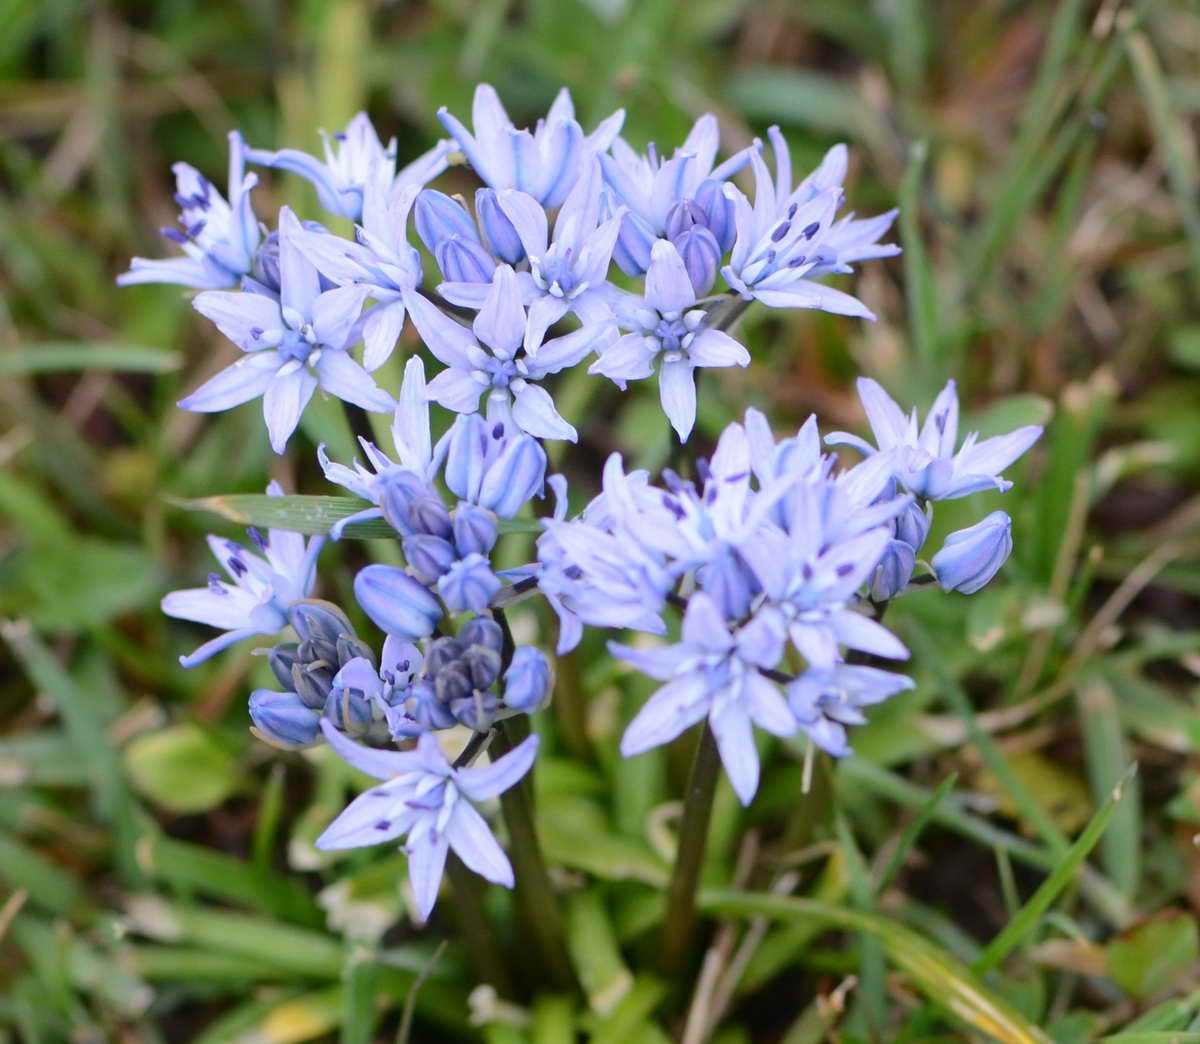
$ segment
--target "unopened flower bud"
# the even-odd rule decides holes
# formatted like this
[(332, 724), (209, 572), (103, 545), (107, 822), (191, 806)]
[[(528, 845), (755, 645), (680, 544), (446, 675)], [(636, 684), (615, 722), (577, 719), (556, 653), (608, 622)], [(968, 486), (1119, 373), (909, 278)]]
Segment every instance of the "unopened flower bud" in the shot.
[(451, 428), (444, 472), (444, 478), (448, 489), (461, 500), (472, 501), (477, 500), (485, 469), (485, 450), (488, 440), (487, 423), (480, 414), (459, 415)]
[(913, 548), (907, 542), (900, 540), (891, 540), (885, 549), (871, 579), (870, 598), (877, 603), (888, 601), (904, 590), (915, 568), (916, 554)]
[(475, 224), (466, 208), (459, 202), (446, 194), (432, 189), (423, 189), (417, 197), (413, 210), (413, 221), (416, 232), (430, 253), (436, 255), (439, 247), (448, 239), (455, 236), (479, 242)]
[(494, 720), (498, 702), (494, 692), (475, 690), (469, 694), (453, 701), (450, 705), (450, 710), (459, 723), (476, 731), (484, 731), (489, 728)]
[(686, 230), (672, 240), (683, 262), (697, 298), (705, 295), (712, 287), (715, 281), (721, 258), (721, 251), (712, 233), (706, 228), (697, 226)]
[(464, 644), (457, 638), (439, 638), (432, 643), (425, 659), (425, 666), (427, 674), (431, 677), (435, 677), (443, 670), (460, 659), (465, 648)]
[(409, 505), (408, 514), (413, 532), (435, 535), (449, 541), (453, 535), (452, 520), (443, 502), (438, 497), (425, 496), (414, 499)]
[(484, 616), (475, 616), (466, 622), (458, 632), (457, 639), (465, 649), (471, 646), (483, 646), (499, 653), (503, 648), (503, 632), (500, 626), (491, 618)]
[(281, 643), (270, 650), (268, 657), (269, 666), (279, 683), (286, 688), (290, 688), (292, 684), (292, 668), (298, 659), (298, 643)]
[(514, 517), (524, 504), (542, 491), (547, 460), (546, 453), (538, 441), (530, 436), (522, 434), (508, 441), (501, 453), (489, 466), (479, 489), (478, 504), (492, 511), (500, 518), (506, 519)]
[(642, 218), (631, 211), (627, 211), (622, 221), (613, 255), (613, 259), (627, 276), (636, 277), (643, 275), (649, 267), (652, 248), (658, 237), (654, 229)]
[(453, 726), (456, 722), (450, 708), (439, 700), (432, 684), (425, 681), (420, 681), (413, 684), (410, 690), (409, 715), (415, 722), (427, 729), (444, 729)]
[(263, 239), (255, 252), (252, 264), (252, 274), (254, 279), (267, 289), (279, 294), (281, 282), (279, 232), (275, 229)]
[(389, 471), (377, 482), (376, 489), (379, 505), (387, 522), (403, 536), (413, 531), (409, 516), (409, 507), (414, 499), (427, 495), (428, 491), (417, 475), (405, 470)]
[(357, 601), (369, 618), (384, 631), (402, 640), (411, 641), (431, 635), (442, 616), (442, 610), (437, 601), (421, 583), (400, 568), (375, 564), (361, 569), (354, 580), (354, 590)]
[(912, 502), (895, 519), (896, 538), (907, 544), (916, 552), (920, 551), (928, 535), (931, 523), (930, 514), (916, 503)]
[(533, 646), (522, 646), (516, 649), (511, 663), (504, 676), (504, 701), (507, 706), (521, 712), (532, 713), (546, 704), (551, 688), (551, 672), (549, 663), (541, 650)]
[(515, 265), (525, 257), (524, 247), (512, 223), (500, 207), (495, 190), (488, 188), (476, 190), (476, 212), (486, 243), (494, 255), (506, 264)]
[(724, 193), (724, 183), (713, 179), (708, 179), (700, 184), (696, 190), (692, 203), (704, 213), (703, 224), (712, 234), (718, 246), (719, 251), (722, 255), (731, 249), (736, 238), (736, 228), (733, 201)]
[(314, 709), (319, 709), (324, 706), (332, 684), (335, 671), (333, 665), (324, 665), (296, 663), (293, 667), (292, 676), (288, 683), (305, 705)]
[(372, 713), (371, 704), (360, 690), (347, 687), (334, 686), (330, 691), (324, 707), (324, 714), (341, 730), (353, 736), (362, 736), (371, 725)]
[(435, 259), (445, 279), (451, 282), (490, 283), (497, 265), (495, 258), (478, 242), (459, 236), (453, 236), (443, 241), (438, 247), (435, 253)]
[(990, 581), (1010, 555), (1013, 545), (1011, 534), (1011, 519), (1004, 511), (995, 511), (974, 526), (950, 534), (939, 552), (933, 557), (931, 564), (938, 581), (945, 590), (971, 594), (979, 590)]
[(466, 671), (474, 688), (485, 689), (491, 686), (499, 675), (501, 667), (501, 655), (498, 651), (482, 646), (471, 646), (466, 649), (460, 662)]
[(302, 640), (322, 641), (334, 647), (339, 637), (354, 634), (353, 627), (344, 613), (336, 606), (331, 603), (315, 600), (305, 600), (291, 605), (287, 612), (289, 622)]
[(337, 665), (340, 669), (352, 660), (360, 658), (367, 660), (374, 668), (375, 662), (375, 653), (363, 640), (350, 636), (343, 636), (338, 639), (336, 647)]
[(427, 534), (414, 534), (403, 539), (403, 550), (406, 561), (418, 579), (424, 584), (433, 585), (452, 565), (456, 559), (455, 548), (448, 542), (440, 537)]
[(470, 611), (478, 613), (484, 610), (503, 584), (491, 569), (488, 560), (479, 554), (471, 554), (454, 563), (450, 570), (438, 580), (437, 589), (447, 607), (454, 612)]
[(474, 688), (466, 668), (461, 661), (456, 661), (438, 672), (433, 680), (435, 691), (440, 701), (447, 704), (470, 695)]
[(307, 707), (295, 693), (260, 689), (253, 692), (249, 699), (249, 713), (256, 729), (265, 739), (279, 745), (289, 747), (302, 747), (315, 743), (319, 735), (320, 710)]
[(498, 537), (498, 530), (495, 517), (491, 511), (465, 501), (460, 503), (454, 511), (453, 524), (454, 546), (459, 555), (464, 556), (473, 553), (488, 555), (495, 545)]

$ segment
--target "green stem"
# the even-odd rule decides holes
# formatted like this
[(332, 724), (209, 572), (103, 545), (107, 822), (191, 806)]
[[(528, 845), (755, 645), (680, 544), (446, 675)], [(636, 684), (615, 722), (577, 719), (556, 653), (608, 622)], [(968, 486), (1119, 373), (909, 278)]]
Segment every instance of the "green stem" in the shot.
[(677, 852), (668, 894), (666, 915), (663, 928), (663, 951), (664, 967), (668, 974), (677, 974), (682, 971), (689, 943), (695, 929), (696, 911), (696, 893), (704, 860), (720, 759), (714, 735), (706, 722), (696, 749), (687, 784)]
[[(559, 989), (574, 989), (576, 983), (566, 946), (561, 913), (538, 839), (533, 811), (532, 789), (527, 777), (501, 795), (502, 810), (508, 830), (516, 885), (515, 889), (525, 928), (540, 955), (551, 985)], [(495, 756), (500, 757), (516, 746), (529, 732), (528, 717), (518, 716), (498, 723), (494, 747)]]
[[(537, 834), (531, 776), (527, 776), (501, 795), (501, 805), (510, 840), (510, 857), (513, 863), (516, 896), (526, 931), (534, 941), (552, 985), (559, 989), (575, 989), (577, 984), (566, 946), (562, 917)], [(531, 733), (528, 715), (518, 715), (495, 723), (496, 733), (493, 741), (494, 757), (499, 758), (513, 749)], [(493, 615), (503, 633), (502, 673), (508, 668), (515, 650), (515, 643), (504, 610), (495, 608)]]
[(447, 858), (446, 869), (455, 893), (455, 906), (471, 960), (480, 979), (492, 985), (501, 995), (515, 997), (513, 983), (493, 929), (483, 909), (484, 882), (469, 870), (453, 852)]

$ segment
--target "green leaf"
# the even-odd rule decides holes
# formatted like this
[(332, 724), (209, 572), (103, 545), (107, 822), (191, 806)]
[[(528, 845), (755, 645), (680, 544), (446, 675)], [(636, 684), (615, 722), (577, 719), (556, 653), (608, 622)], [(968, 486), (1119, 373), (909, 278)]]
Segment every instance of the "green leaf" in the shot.
[(237, 767), (234, 757), (196, 724), (182, 723), (167, 728), (142, 734), (131, 740), (124, 750), (124, 762), (129, 778), (140, 792), (161, 807), (183, 814), (207, 811), (222, 803), (237, 787)]
[[(211, 512), (239, 525), (278, 528), (308, 535), (327, 534), (334, 523), (374, 506), (368, 501), (353, 497), (293, 495), (274, 497), (263, 494), (226, 494), (190, 500), (171, 500), (175, 504), (188, 510)], [(380, 518), (350, 525), (344, 531), (342, 536), (356, 539), (396, 538), (397, 532), (384, 520)], [(540, 523), (532, 519), (499, 520), (500, 533), (528, 533), (541, 531)]]
[(844, 135), (848, 128), (859, 133), (871, 122), (871, 117), (863, 100), (853, 88), (846, 86), (846, 81), (823, 74), (783, 67), (757, 67), (738, 72), (727, 81), (726, 91), (729, 98), (747, 117), (756, 120), (771, 121)]
[(1006, 1044), (1050, 1044), (1050, 1040), (1005, 1000), (991, 991), (958, 959), (905, 926), (886, 917), (796, 897), (718, 889), (701, 891), (698, 906), (713, 913), (764, 917), (795, 922), (814, 921), (843, 930), (869, 933), (879, 939), (889, 960), (908, 975), (927, 997), (976, 1029)]
[(52, 342), (22, 346), (14, 350), (0, 353), (0, 377), (32, 376), (45, 373), (79, 371), (109, 371), (133, 373), (163, 374), (179, 370), (182, 359), (180, 353), (151, 347), (110, 343)]
[(1106, 947), (1109, 974), (1122, 988), (1138, 999), (1152, 995), (1171, 986), (1200, 955), (1200, 936), (1195, 919), (1187, 913), (1167, 911), (1131, 929)]

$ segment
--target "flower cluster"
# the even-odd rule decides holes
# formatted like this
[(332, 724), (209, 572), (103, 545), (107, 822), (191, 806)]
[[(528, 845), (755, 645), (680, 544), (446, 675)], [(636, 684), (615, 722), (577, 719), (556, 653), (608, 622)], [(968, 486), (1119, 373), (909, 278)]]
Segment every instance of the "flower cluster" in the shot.
[[(1041, 432), (1031, 427), (977, 445), (973, 439), (951, 461), (957, 405), (952, 386), (940, 397), (927, 427), (941, 438), (922, 451), (905, 442), (903, 425), (887, 438), (880, 434), (874, 384), (863, 388), (881, 448), (865, 461), (839, 473), (822, 449), (814, 417), (793, 437), (776, 444), (764, 416), (754, 410), (724, 430), (711, 461), (697, 460), (695, 481), (666, 470), (657, 486), (644, 471), (626, 474), (616, 453), (605, 465), (602, 493), (575, 519), (564, 518), (564, 501), (539, 542), (538, 584), (560, 617), (560, 653), (576, 645), (585, 625), (665, 633), (664, 612), (672, 601), (683, 606), (681, 639), (668, 645), (609, 643), (610, 652), (663, 684), (629, 725), (620, 748), (627, 757), (668, 742), (700, 720), (707, 719), (731, 782), (744, 804), (757, 790), (759, 765), (751, 724), (780, 737), (802, 732), (835, 757), (848, 753), (846, 726), (865, 722), (862, 709), (912, 686), (910, 678), (864, 663), (864, 659), (902, 660), (909, 654), (899, 640), (879, 622), (883, 606), (907, 587), (930, 524), (929, 493), (913, 476), (958, 467), (958, 481), (947, 480), (948, 497), (986, 487), (1007, 488), (997, 473), (1022, 454)], [(992, 577), (1011, 551), (1008, 516), (998, 511), (974, 527), (952, 534), (932, 561), (932, 573), (945, 589), (974, 592)], [(796, 657), (806, 666), (793, 676), (780, 669)]]
[[(836, 220), (848, 161), (844, 146), (833, 148), (818, 169), (793, 188), (789, 150), (777, 128), (769, 132), (776, 167), (771, 175), (756, 143), (718, 164), (719, 134), (715, 117), (702, 116), (670, 159), (662, 159), (653, 145), (641, 154), (618, 136), (624, 117), (619, 111), (585, 135), (565, 90), (533, 131), (515, 128), (491, 86), (478, 86), (471, 130), (446, 111), (438, 114), (452, 137), (397, 173), (395, 141), (385, 148), (364, 113), (326, 144), (324, 161), (297, 150), (247, 149), (239, 135), (232, 134), (228, 201), (192, 167), (177, 165), (181, 228), (163, 231), (187, 256), (164, 262), (137, 258), (122, 282), (176, 282), (205, 289), (193, 302), (245, 355), (180, 402), (185, 409), (219, 412), (261, 396), (273, 448), (281, 454), (316, 389), (368, 410), (388, 413), (393, 399), (370, 376), (390, 357), (408, 318), (443, 370), (429, 383), (430, 398), (456, 413), (475, 414), (482, 399), (520, 429), (540, 438), (576, 440), (576, 430), (559, 415), (543, 379), (593, 358), (588, 369), (619, 384), (658, 375), (663, 407), (682, 441), (695, 423), (694, 369), (749, 365), (749, 353), (722, 328), (730, 299), (757, 300), (771, 307), (802, 307), (870, 318), (861, 301), (814, 281), (859, 260), (895, 254), (897, 247), (878, 244), (896, 215)], [(344, 238), (283, 208), (272, 232), (259, 227), (249, 199), (258, 177), (243, 172), (247, 162), (294, 172), (311, 181), (330, 216), (356, 222), (355, 239)], [(445, 169), (457, 147), (483, 182), (470, 211), (462, 200), (422, 186)], [(433, 256), (443, 279), (428, 290), (420, 255), (409, 239), (410, 217), (416, 237)], [(750, 165), (755, 185), (752, 199), (727, 179)], [(720, 274), (729, 293), (706, 300)], [(350, 351), (363, 344), (361, 365)]]
[[(985, 585), (1011, 552), (1010, 520), (1001, 511), (951, 536), (915, 580), (935, 501), (1009, 485), (999, 474), (1035, 442), (1039, 428), (957, 447), (958, 405), (951, 383), (920, 428), (870, 380), (859, 384), (877, 446), (840, 432), (824, 441), (856, 447), (867, 459), (843, 471), (824, 450), (814, 419), (779, 443), (757, 410), (725, 429), (710, 460), (696, 460), (687, 478), (667, 469), (656, 483), (612, 454), (603, 470), (602, 492), (575, 518), (567, 518), (566, 479), (550, 474), (544, 440), (576, 441), (579, 433), (554, 400), (554, 375), (582, 367), (620, 387), (656, 376), (663, 412), (683, 443), (696, 419), (696, 370), (751, 364), (732, 327), (750, 303), (874, 318), (863, 303), (819, 280), (898, 250), (882, 241), (896, 215), (839, 218), (848, 157), (841, 145), (795, 185), (788, 148), (777, 127), (768, 130), (773, 172), (758, 141), (722, 161), (716, 118), (703, 115), (671, 156), (623, 141), (621, 111), (585, 133), (565, 89), (534, 128), (516, 128), (490, 86), (478, 86), (469, 127), (444, 109), (438, 116), (451, 137), (400, 170), (395, 140), (384, 146), (364, 113), (325, 142), (324, 156), (250, 148), (233, 132), (227, 198), (191, 166), (176, 164), (180, 228), (163, 230), (184, 256), (134, 262), (120, 283), (173, 282), (200, 290), (192, 303), (242, 354), (179, 403), (185, 409), (216, 413), (260, 397), (271, 446), (282, 454), (316, 392), (392, 418), (388, 449), (361, 438), (365, 463), (316, 454), (326, 478), (358, 499), (358, 508), (318, 536), (250, 530), (255, 549), (209, 537), (228, 578), (211, 573), (207, 587), (167, 595), (163, 611), (222, 630), (182, 662), (191, 667), (247, 636), (275, 636), (266, 658), (278, 687), (253, 691), (248, 706), (256, 735), (288, 750), (327, 742), (341, 759), (380, 780), (339, 815), (316, 843), (331, 850), (404, 838), (419, 916), (430, 914), (449, 849), (486, 879), (512, 887), (512, 867), (474, 805), (507, 792), (532, 768), (536, 736), (485, 767), (470, 766), (495, 730), (546, 705), (554, 683), (549, 659), (536, 645), (515, 646), (502, 607), (539, 590), (559, 617), (559, 654), (576, 647), (588, 627), (643, 631), (649, 638), (608, 644), (612, 654), (663, 683), (629, 725), (620, 750), (632, 757), (706, 719), (737, 795), (748, 803), (759, 785), (754, 725), (780, 737), (803, 734), (835, 756), (848, 752), (847, 727), (864, 721), (863, 709), (913, 685), (887, 666), (908, 653), (880, 620), (886, 602), (926, 579), (968, 594)], [(392, 529), (405, 565), (366, 564), (353, 577), (354, 611), (313, 598), (320, 547), (381, 519)], [(354, 223), (350, 239), (283, 207), (273, 230), (257, 220), (250, 199), (258, 180), (247, 163), (300, 175), (312, 184), (329, 220)], [(499, 539), (549, 484), (557, 506), (542, 522), (535, 562), (511, 571), (494, 565)], [(379, 377), (408, 325), (439, 367), (428, 381), (423, 356), (412, 355), (394, 395)], [(482, 183), (470, 201), (425, 185), (464, 158)], [(474, 734), (459, 761), (448, 762), (434, 734), (459, 727)], [(454, 418), (440, 439), (432, 439), (430, 402)], [(351, 618), (367, 618), (385, 637), (380, 646), (357, 633)], [(678, 640), (659, 639), (679, 615)], [(748, 194), (729, 179), (742, 172)]]

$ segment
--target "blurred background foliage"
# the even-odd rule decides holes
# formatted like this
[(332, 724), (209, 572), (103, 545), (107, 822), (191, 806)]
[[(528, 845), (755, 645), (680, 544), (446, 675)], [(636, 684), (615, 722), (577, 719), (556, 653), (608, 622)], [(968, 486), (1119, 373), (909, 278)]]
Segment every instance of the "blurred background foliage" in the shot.
[[(1165, 1), (763, 0), (434, 0), (430, 3), (8, 0), (0, 5), (0, 751), (0, 1041), (390, 1041), (774, 1042), (983, 1040), (1200, 1041), (1197, 905), (1200, 901), (1200, 559), (1200, 201), (1195, 132), (1200, 105), (1200, 16), (1195, 5)], [(863, 215), (900, 203), (902, 258), (865, 264), (852, 283), (880, 320), (866, 325), (819, 313), (751, 314), (743, 329), (755, 363), (702, 383), (699, 449), (749, 403), (765, 408), (781, 432), (817, 411), (827, 427), (861, 427), (852, 378), (871, 374), (902, 400), (924, 404), (953, 376), (985, 433), (1039, 420), (1050, 425), (1012, 494), (939, 509), (939, 528), (955, 528), (1002, 504), (1015, 516), (1017, 553), (997, 585), (969, 599), (917, 593), (893, 609), (920, 687), (879, 709), (844, 763), (807, 765), (803, 748), (780, 747), (752, 811), (719, 793), (708, 883), (809, 896), (832, 908), (720, 908), (698, 977), (670, 983), (655, 976), (653, 944), (687, 745), (618, 764), (614, 738), (649, 689), (590, 646), (560, 667), (558, 701), (539, 724), (550, 745), (537, 777), (541, 831), (560, 878), (582, 998), (533, 990), (512, 1004), (475, 987), (465, 949), (436, 943), (454, 924), (452, 903), (421, 933), (404, 917), (403, 856), (387, 850), (329, 858), (308, 844), (358, 782), (332, 758), (279, 755), (248, 736), (244, 700), (264, 665), (243, 650), (184, 673), (176, 659), (200, 641), (199, 629), (161, 617), (157, 598), (208, 571), (201, 534), (225, 523), (179, 508), (178, 498), (261, 489), (269, 473), (297, 492), (325, 492), (310, 450), (322, 438), (345, 450), (349, 429), (339, 413), (315, 403), (287, 460), (270, 455), (255, 406), (212, 418), (178, 412), (173, 402), (235, 354), (172, 287), (113, 287), (131, 254), (162, 254), (154, 229), (174, 222), (170, 162), (186, 159), (223, 186), (227, 130), (238, 126), (255, 146), (307, 145), (364, 106), (410, 158), (439, 138), (438, 106), (466, 113), (477, 80), (493, 82), (520, 123), (543, 112), (560, 84), (572, 88), (585, 127), (623, 105), (628, 140), (670, 150), (701, 111), (717, 111), (730, 151), (779, 122), (803, 170), (840, 139), (854, 151), (850, 203)], [(582, 440), (559, 460), (583, 495), (612, 448), (655, 467), (672, 451), (652, 388), (621, 398), (601, 380), (568, 375), (557, 391)], [(255, 208), (312, 207), (306, 184), (265, 177)], [(341, 599), (361, 545), (326, 552), (324, 595)], [(487, 902), (520, 951), (520, 931), (509, 896), (491, 888)], [(548, 623), (530, 608), (515, 623), (531, 638)], [(1108, 801), (1134, 759), (1141, 773)]]

